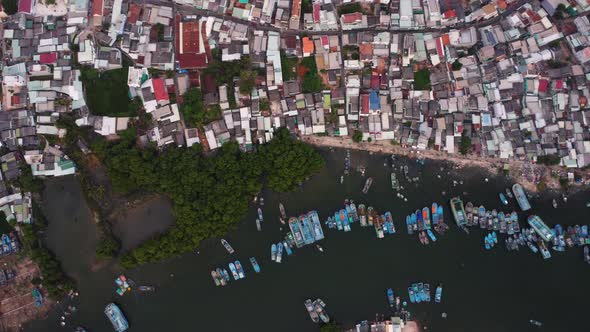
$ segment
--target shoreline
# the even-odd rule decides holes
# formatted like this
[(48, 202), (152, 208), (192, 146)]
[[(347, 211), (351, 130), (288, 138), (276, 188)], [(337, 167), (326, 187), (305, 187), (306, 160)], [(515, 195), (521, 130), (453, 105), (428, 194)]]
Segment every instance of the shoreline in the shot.
[[(356, 143), (349, 137), (317, 136), (311, 135), (301, 137), (301, 141), (320, 147), (327, 147), (351, 149), (376, 153), (399, 155), (414, 159), (419, 158), (441, 161), (447, 161), (459, 167), (479, 167), (490, 173), (490, 175), (498, 175), (507, 164), (508, 166), (507, 176), (511, 178), (515, 183), (518, 182), (528, 191), (534, 193), (539, 193), (546, 190), (553, 190), (559, 192), (564, 192), (580, 186), (576, 184), (572, 184), (564, 189), (560, 183), (559, 179), (551, 175), (562, 170), (558, 165), (554, 167), (543, 165), (535, 164), (529, 161), (517, 160), (505, 160), (497, 158), (486, 158), (473, 155), (450, 155), (445, 152), (430, 149), (422, 150), (413, 149), (391, 144), (391, 142), (387, 140), (372, 142), (364, 142)], [(543, 190), (539, 189), (539, 183), (544, 183), (547, 188)]]

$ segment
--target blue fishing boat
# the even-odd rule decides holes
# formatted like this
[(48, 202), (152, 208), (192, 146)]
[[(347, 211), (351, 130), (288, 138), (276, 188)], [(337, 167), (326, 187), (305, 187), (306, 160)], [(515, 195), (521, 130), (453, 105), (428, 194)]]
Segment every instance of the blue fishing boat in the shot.
[(490, 250), (492, 245), (492, 240), (490, 238), (490, 234), (487, 234), (484, 238), (484, 246), (486, 250)]
[(423, 214), (422, 213), (420, 210), (416, 210), (416, 214), (415, 212), (416, 217), (417, 229), (420, 231), (424, 230)]
[(315, 238), (313, 234), (313, 226), (311, 221), (306, 215), (302, 215), (301, 217), (300, 215), (300, 221), (301, 221), (304, 239), (306, 244), (310, 244), (314, 242)]
[(424, 225), (424, 229), (430, 229), (431, 227), (430, 215), (430, 211), (428, 207), (424, 207), (422, 210), (423, 219)]
[(437, 286), (435, 294), (435, 301), (436, 303), (440, 303), (442, 298), (442, 290), (443, 292), (442, 284), (441, 284)]
[(532, 208), (525, 193), (523, 187), (519, 184), (514, 184), (512, 188), (512, 190), (516, 199), (518, 204), (522, 210), (522, 211), (526, 211)]
[(443, 223), (444, 221), (444, 210), (443, 206), (439, 205), (437, 209), (437, 212), (439, 223)]
[(495, 231), (494, 230), (491, 234), (491, 239), (495, 245), (496, 244), (498, 243), (497, 235)]
[(500, 200), (504, 205), (508, 205), (508, 201), (505, 195), (503, 194), (505, 193), (500, 192), (499, 195)]
[(438, 206), (439, 205), (435, 202), (433, 202), (431, 208), (432, 223), (435, 225), (439, 223)]
[(417, 294), (418, 294), (417, 298), (419, 298), (419, 303), (421, 302), (425, 302), (426, 298), (424, 291), (424, 284), (421, 282), (417, 284), (415, 289)]
[[(277, 245), (273, 243), (271, 246), (271, 259), (272, 261), (276, 261), (277, 249)], [(231, 269), (231, 266), (230, 267)]]
[(222, 277), (227, 281), (225, 282), (229, 282), (231, 279), (230, 275), (226, 269), (224, 268), (225, 269), (221, 269), (222, 273)]
[(234, 279), (235, 280), (241, 279), (236, 268), (234, 264), (235, 263), (230, 263), (228, 264), (231, 272)]
[(315, 241), (318, 241), (324, 239), (324, 235), (320, 220), (317, 211), (309, 211), (308, 216), (312, 222), (314, 233), (314, 237)]
[(583, 258), (584, 256), (584, 261), (590, 264), (590, 251), (588, 246), (587, 245), (583, 247), (583, 254), (584, 252)]
[(387, 211), (385, 214), (385, 222), (388, 226), (389, 234), (395, 234), (396, 231), (395, 228), (393, 221), (391, 212)]
[(122, 332), (126, 331), (129, 327), (128, 321), (126, 319), (124, 315), (120, 309), (117, 305), (113, 303), (109, 303), (105, 308), (104, 312), (105, 314), (112, 324), (116, 332)]
[(234, 263), (235, 267), (240, 278), (241, 279), (245, 278), (245, 274), (242, 266), (239, 260), (236, 260)]
[(343, 228), (345, 232), (349, 232), (351, 229), (348, 217), (347, 216), (346, 211), (343, 209), (341, 209), (340, 212), (340, 217), (342, 221)]
[(32, 294), (35, 304), (36, 307), (40, 307), (43, 305), (44, 301), (43, 295), (41, 291), (36, 287), (32, 289)]
[(276, 261), (277, 263), (281, 263), (282, 262), (283, 246), (282, 242), (279, 242), (277, 246), (277, 252)]
[(390, 307), (393, 307), (395, 304), (395, 299), (393, 290), (390, 288), (388, 288), (387, 292), (387, 296), (388, 302)]
[(283, 241), (283, 246), (288, 256), (292, 255), (292, 253), (293, 253), (291, 248), (287, 242), (288, 241)]
[(533, 229), (543, 240), (547, 242), (551, 242), (553, 235), (550, 228), (543, 222), (541, 218), (536, 215), (532, 215), (528, 217), (528, 222), (529, 224)]
[(428, 235), (433, 242), (435, 242), (437, 239), (433, 232), (429, 229), (426, 230), (426, 231)]
[(414, 234), (413, 233), (411, 218), (409, 215), (405, 217), (407, 218), (406, 219), (407, 233), (410, 235)]
[(457, 226), (462, 226), (466, 224), (467, 218), (466, 220), (466, 215), (464, 207), (462, 200), (458, 197), (453, 197), (450, 201), (451, 209), (456, 222)]
[(417, 218), (415, 214), (411, 214), (410, 216), (412, 227), (412, 233), (417, 230)]
[(292, 216), (289, 220), (289, 226), (294, 237), (295, 244), (298, 248), (299, 247), (303, 246), (305, 243), (304, 238), (302, 232), (300, 223), (298, 219)]
[(338, 211), (339, 212), (335, 212), (334, 216), (338, 231), (339, 230), (343, 230), (343, 226), (342, 221), (340, 217), (340, 212)]
[(353, 218), (353, 222), (358, 222), (360, 218), (359, 217), (356, 206), (351, 200), (350, 207), (350, 208), (352, 212)]
[(346, 215), (348, 219), (349, 224), (351, 224), (355, 221), (354, 220), (351, 207), (349, 206), (351, 205), (347, 203), (345, 206)]
[(411, 303), (416, 303), (416, 299), (415, 294), (413, 288), (414, 287), (408, 287), (408, 291), (409, 297)]
[(425, 300), (426, 302), (430, 302), (431, 301), (430, 286), (427, 282), (425, 285), (424, 283), (424, 288)]
[(261, 270), (259, 265), (255, 257), (250, 257), (250, 261), (252, 266), (253, 266), (254, 270), (256, 273), (260, 273)]

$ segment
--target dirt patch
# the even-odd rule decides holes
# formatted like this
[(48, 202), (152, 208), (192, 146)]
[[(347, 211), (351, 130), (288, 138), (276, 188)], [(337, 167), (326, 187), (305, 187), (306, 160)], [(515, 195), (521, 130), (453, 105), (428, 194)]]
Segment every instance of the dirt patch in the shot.
[(300, 65), (298, 65), (297, 69), (297, 73), (300, 78), (303, 78), (304, 76), (309, 70), (307, 67)]
[(46, 300), (43, 306), (39, 308), (34, 305), (34, 301), (32, 295), (32, 290), (34, 286), (31, 282), (32, 279), (38, 277), (40, 272), (38, 266), (27, 257), (22, 258), (15, 254), (0, 259), (0, 263), (3, 269), (10, 269), (15, 273), (15, 277), (4, 285), (0, 287), (0, 327), (5, 331), (15, 331), (19, 330), (22, 324), (31, 320), (38, 319), (46, 315), (52, 305), (51, 301)]

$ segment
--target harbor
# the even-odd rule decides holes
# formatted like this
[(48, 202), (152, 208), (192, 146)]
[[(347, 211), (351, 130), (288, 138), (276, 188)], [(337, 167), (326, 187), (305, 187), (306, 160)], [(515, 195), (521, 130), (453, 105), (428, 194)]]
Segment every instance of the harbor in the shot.
[[(531, 210), (523, 214), (515, 200), (508, 197), (509, 205), (503, 205), (497, 194), (512, 185), (474, 169), (455, 170), (443, 163), (427, 161), (422, 165), (411, 159), (397, 158), (397, 170), (408, 164), (410, 176), (421, 180), (409, 182), (398, 170), (397, 179), (407, 202), (397, 197), (391, 187), (391, 169), (385, 167), (386, 156), (351, 152), (350, 173), (341, 185), (337, 179), (344, 169), (345, 150), (325, 151), (328, 166), (296, 192), (287, 194), (264, 193), (263, 230), (258, 232), (255, 225), (259, 204), (254, 205), (237, 230), (223, 236), (236, 252), (230, 255), (218, 238), (205, 243), (198, 250), (163, 263), (144, 266), (124, 273), (128, 278), (157, 286), (157, 291), (152, 294), (133, 292), (121, 297), (115, 294), (113, 279), (122, 273), (112, 266), (92, 272), (78, 265), (73, 256), (65, 256), (66, 267), (80, 278), (80, 297), (75, 301), (79, 310), (68, 326), (83, 325), (91, 331), (110, 331), (113, 327), (103, 313), (106, 303), (114, 302), (120, 306), (131, 326), (129, 331), (159, 331), (169, 329), (169, 321), (161, 317), (173, 317), (178, 328), (191, 328), (195, 312), (207, 312), (200, 322), (203, 329), (231, 330), (235, 325), (227, 320), (226, 313), (232, 312), (243, 330), (264, 330), (265, 326), (280, 326), (283, 331), (317, 331), (319, 325), (313, 323), (303, 303), (307, 299), (321, 298), (326, 304), (329, 316), (348, 330), (365, 320), (377, 325), (375, 315), (393, 316), (386, 294), (388, 288), (409, 302), (407, 288), (417, 282), (429, 283), (432, 297), (438, 284), (444, 284), (441, 303), (432, 302), (408, 304), (413, 320), (432, 331), (455, 331), (468, 326), (474, 330), (531, 329), (530, 320), (541, 321), (545, 331), (577, 330), (584, 327), (575, 317), (582, 314), (590, 288), (584, 281), (590, 278), (590, 266), (582, 260), (582, 246), (556, 254), (547, 262), (524, 246), (517, 254), (505, 249), (504, 241), (507, 235), (498, 233), (499, 243), (490, 252), (484, 249), (483, 237), (490, 231), (471, 226), (469, 235), (457, 228), (449, 204), (451, 197), (460, 197), (467, 209), (467, 202), (506, 213), (517, 212), (521, 229), (529, 228), (526, 217), (535, 213), (551, 228), (559, 221), (564, 230), (581, 222), (588, 212), (584, 195), (572, 195), (556, 209), (551, 206), (552, 196), (530, 198)], [(279, 264), (271, 262), (271, 244), (283, 242), (289, 227), (280, 222), (279, 202), (283, 204), (288, 216), (299, 216), (315, 209), (321, 218), (325, 239), (296, 249)], [(337, 211), (346, 210), (345, 199), (353, 200), (358, 213), (361, 204), (372, 207), (381, 216), (390, 211), (397, 232), (378, 240), (374, 227), (361, 227), (361, 215), (348, 232), (330, 229), (323, 223)], [(409, 237), (405, 223), (406, 216), (425, 207), (432, 209), (433, 201), (443, 208), (444, 221), (450, 228), (444, 235), (435, 234), (439, 240), (426, 246), (420, 244), (417, 233)], [(210, 270), (218, 267), (228, 269), (228, 263), (240, 260), (246, 279), (231, 282), (225, 287), (216, 287), (211, 279)], [(27, 326), (24, 331), (55, 331), (61, 314), (57, 311), (46, 319)], [(262, 328), (257, 308), (270, 308)], [(360, 192), (368, 176), (374, 179), (367, 195)], [(248, 260), (254, 256), (262, 269), (258, 275)], [(541, 306), (549, 297), (559, 301), (559, 306)], [(352, 170), (361, 164), (367, 168), (365, 177)], [(474, 297), (487, 300), (472, 306)], [(579, 285), (576, 292), (571, 292), (571, 283)], [(86, 244), (81, 241), (77, 245), (84, 249)], [(51, 218), (49, 223), (63, 221)], [(314, 244), (321, 244), (323, 253)], [(51, 247), (62, 254), (58, 247)]]

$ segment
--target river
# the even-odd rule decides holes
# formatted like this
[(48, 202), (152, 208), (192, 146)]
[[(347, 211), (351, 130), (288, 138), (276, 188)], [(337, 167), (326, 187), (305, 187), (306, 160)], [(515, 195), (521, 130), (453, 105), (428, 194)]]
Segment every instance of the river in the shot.
[[(487, 252), (483, 249), (483, 233), (477, 229), (466, 235), (451, 224), (451, 231), (430, 246), (422, 246), (415, 237), (408, 236), (402, 226), (408, 213), (436, 201), (445, 205), (445, 220), (451, 221), (447, 201), (453, 195), (462, 194), (464, 201), (502, 209), (497, 193), (509, 185), (503, 177), (486, 177), (482, 170), (467, 168), (456, 170), (446, 163), (427, 161), (424, 166), (400, 157), (395, 165), (407, 165), (421, 179), (418, 186), (401, 181), (409, 201), (403, 202), (392, 193), (389, 177), (391, 168), (384, 166), (386, 156), (352, 151), (352, 168), (363, 164), (375, 182), (366, 196), (360, 192), (365, 179), (355, 170), (339, 184), (345, 151), (324, 151), (327, 166), (298, 191), (287, 194), (265, 193), (263, 232), (257, 232), (255, 225), (256, 209), (254, 204), (236, 231), (225, 236), (237, 251), (231, 258), (216, 240), (207, 241), (195, 252), (157, 264), (150, 264), (125, 273), (139, 284), (156, 285), (157, 291), (152, 294), (131, 293), (120, 297), (115, 294), (114, 279), (120, 271), (113, 264), (93, 271), (91, 265), (96, 239), (95, 231), (78, 184), (73, 178), (55, 179), (48, 182), (44, 198), (50, 224), (47, 233), (49, 245), (63, 262), (65, 269), (78, 280), (80, 296), (73, 301), (80, 311), (67, 318), (66, 329), (58, 328), (60, 306), (46, 319), (28, 324), (26, 331), (71, 331), (78, 323), (93, 331), (113, 331), (103, 312), (104, 305), (112, 300), (119, 304), (131, 323), (130, 331), (315, 331), (319, 328), (312, 323), (303, 305), (304, 299), (322, 297), (332, 317), (345, 326), (364, 319), (373, 320), (376, 313), (388, 314), (385, 290), (390, 287), (407, 298), (407, 286), (420, 281), (445, 285), (442, 304), (409, 304), (413, 316), (432, 331), (536, 331), (527, 321), (534, 319), (544, 322), (543, 331), (586, 330), (584, 319), (590, 287), (590, 266), (583, 262), (581, 248), (568, 249), (564, 254), (552, 252), (553, 258), (547, 261), (525, 249), (517, 253), (504, 251), (503, 240), (495, 250)], [(322, 220), (342, 206), (345, 197), (374, 207), (381, 212), (391, 210), (399, 233), (378, 241), (372, 228), (362, 229), (354, 223), (352, 232), (344, 233), (325, 229), (324, 254), (311, 247), (297, 250), (280, 265), (270, 261), (270, 244), (281, 239), (286, 229), (278, 220), (278, 203), (283, 202), (289, 215), (297, 215), (316, 208)], [(551, 193), (532, 199), (533, 212), (540, 215), (549, 225), (582, 223), (589, 215), (585, 202), (589, 193), (579, 193), (554, 210), (551, 206)], [(210, 276), (211, 269), (228, 263), (239, 258), (246, 269), (247, 279), (231, 282), (226, 288), (215, 287)], [(255, 276), (248, 261), (249, 256), (256, 256), (263, 272)], [(144, 218), (171, 218), (169, 210), (156, 213), (136, 214)], [(122, 225), (117, 234), (127, 236), (134, 231)], [(157, 208), (165, 210), (170, 208), (163, 202)], [(527, 215), (520, 213), (521, 228)], [(510, 210), (517, 208), (515, 202), (510, 202)], [(441, 312), (447, 312), (448, 318), (441, 318)]]

